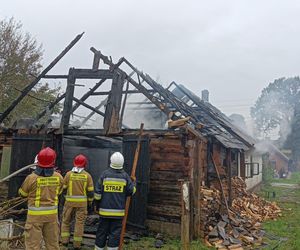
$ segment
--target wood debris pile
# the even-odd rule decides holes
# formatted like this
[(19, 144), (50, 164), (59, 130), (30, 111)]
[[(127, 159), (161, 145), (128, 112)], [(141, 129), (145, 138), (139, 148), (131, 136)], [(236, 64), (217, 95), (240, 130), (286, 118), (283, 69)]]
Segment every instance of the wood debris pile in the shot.
[(8, 193), (8, 184), (7, 182), (4, 182), (0, 183), (0, 202), (5, 201), (7, 199)]
[[(257, 248), (263, 244), (263, 240), (264, 232), (261, 228), (261, 222), (268, 219), (275, 219), (280, 215), (281, 211), (279, 207), (274, 203), (269, 202), (253, 194), (246, 191), (246, 185), (242, 179), (234, 177), (232, 180), (233, 196), (234, 200), (232, 206), (229, 211), (226, 210), (222, 196), (220, 191), (213, 187), (211, 189), (205, 188), (201, 188), (201, 225), (203, 225), (201, 229), (204, 233), (205, 241), (207, 245), (216, 247), (218, 249), (234, 249), (236, 250)], [(226, 189), (225, 182), (222, 186)]]
[(0, 219), (10, 218), (17, 215), (22, 214), (23, 214), (28, 210), (24, 209), (20, 209), (20, 205), (24, 204), (26, 201), (26, 199), (25, 198), (17, 197), (18, 198), (13, 198), (9, 200), (3, 201), (5, 202), (0, 203)]
[(232, 180), (233, 188), (235, 191), (234, 199), (232, 205), (232, 209), (236, 212), (240, 213), (241, 216), (253, 220), (251, 221), (261, 222), (267, 220), (276, 220), (277, 217), (281, 216), (281, 210), (279, 206), (274, 202), (269, 202), (253, 193), (247, 192), (245, 183), (242, 179), (238, 177), (234, 177)]
[(27, 210), (22, 208), (23, 204), (28, 200), (20, 197), (16, 197), (8, 200), (6, 200), (0, 203), (0, 227), (1, 231), (0, 244), (0, 249), (24, 249), (24, 221), (19, 221), (17, 220), (21, 214), (25, 214)]

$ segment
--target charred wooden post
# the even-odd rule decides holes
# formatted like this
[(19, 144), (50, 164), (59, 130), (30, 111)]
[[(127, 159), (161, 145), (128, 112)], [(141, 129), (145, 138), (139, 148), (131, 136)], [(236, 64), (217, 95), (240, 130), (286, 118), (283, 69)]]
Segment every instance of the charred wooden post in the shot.
[(231, 156), (231, 150), (229, 147), (227, 150), (227, 166), (228, 170), (227, 174), (228, 178), (228, 204), (230, 208), (232, 204), (232, 173)]
[(74, 72), (75, 69), (74, 68), (70, 68), (67, 83), (66, 94), (63, 111), (61, 121), (61, 126), (60, 128), (62, 133), (66, 130), (67, 130), (69, 125), (71, 113), (72, 113), (72, 106), (74, 95), (75, 85), (76, 80)]
[(101, 53), (98, 51), (93, 51), (94, 55), (93, 63), (92, 68), (93, 70), (97, 70), (99, 67), (101, 57)]
[(122, 127), (122, 123), (125, 110), (126, 103), (127, 99), (129, 86), (129, 82), (127, 81), (125, 93), (122, 106), (121, 111), (119, 122), (119, 126), (120, 128)]
[(198, 139), (197, 138), (195, 142), (194, 155), (193, 178), (193, 199), (191, 203), (194, 204), (193, 209), (193, 224), (192, 222), (193, 227), (194, 237), (199, 237), (201, 230), (200, 225), (201, 227), (200, 216), (201, 216), (200, 211), (200, 201), (199, 203), (200, 197), (200, 193), (201, 187), (200, 189), (201, 183), (201, 159), (200, 161), (201, 155), (201, 150), (202, 140)]
[(103, 125), (104, 129), (108, 135), (109, 134), (114, 133), (118, 133), (121, 129), (119, 120), (120, 120), (120, 113), (122, 97), (122, 93), (125, 77), (125, 76), (126, 75), (115, 72), (113, 78), (111, 90), (110, 94), (109, 94), (107, 103)]
[(57, 63), (61, 60), (64, 55), (68, 53), (68, 52), (80, 39), (83, 35), (84, 33), (81, 34), (77, 35), (73, 41), (53, 60), (40, 74), (40, 75), (35, 78), (32, 82), (23, 89), (21, 95), (16, 98), (11, 104), (2, 114), (0, 117), (0, 124), (9, 114), (22, 100), (36, 85)]
[(190, 202), (190, 185), (189, 181), (185, 181), (181, 180), (181, 229), (181, 235), (182, 249), (184, 250), (188, 250), (190, 249), (189, 244), (190, 246), (190, 209), (191, 211)]
[(240, 176), (245, 180), (246, 173), (245, 164), (245, 153), (243, 152), (241, 152), (240, 157)]

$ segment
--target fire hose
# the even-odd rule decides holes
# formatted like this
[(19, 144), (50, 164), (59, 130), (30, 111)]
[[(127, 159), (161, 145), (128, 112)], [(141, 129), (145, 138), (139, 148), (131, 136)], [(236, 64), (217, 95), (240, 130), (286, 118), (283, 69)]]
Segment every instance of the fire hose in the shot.
[(37, 165), (36, 163), (32, 163), (34, 164), (30, 164), (16, 171), (0, 180), (0, 183), (4, 182), (4, 181), (8, 180), (13, 177), (22, 172), (28, 169)]

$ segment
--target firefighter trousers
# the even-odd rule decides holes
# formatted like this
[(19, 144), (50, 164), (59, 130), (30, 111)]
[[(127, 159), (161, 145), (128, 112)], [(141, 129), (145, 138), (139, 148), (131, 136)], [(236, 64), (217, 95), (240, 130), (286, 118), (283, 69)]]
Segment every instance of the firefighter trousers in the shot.
[(97, 229), (95, 245), (95, 249), (103, 249), (106, 245), (107, 244), (108, 249), (118, 249), (119, 244), (120, 242), (120, 238), (122, 227), (122, 219), (118, 219), (106, 218), (100, 217), (99, 222), (98, 229)]
[(59, 229), (58, 222), (56, 221), (54, 222), (53, 222), (30, 223), (26, 222), (25, 229), (25, 244), (26, 250), (38, 250), (42, 249), (41, 242), (43, 237), (45, 244), (45, 246), (47, 250), (59, 250)]
[(73, 242), (73, 246), (78, 249), (81, 245), (83, 237), (84, 231), (84, 225), (87, 215), (87, 207), (73, 207), (66, 205), (65, 205), (63, 210), (63, 214), (61, 232), (61, 240), (63, 244), (65, 244), (69, 243), (70, 235), (70, 226), (74, 215), (75, 219), (74, 233)]

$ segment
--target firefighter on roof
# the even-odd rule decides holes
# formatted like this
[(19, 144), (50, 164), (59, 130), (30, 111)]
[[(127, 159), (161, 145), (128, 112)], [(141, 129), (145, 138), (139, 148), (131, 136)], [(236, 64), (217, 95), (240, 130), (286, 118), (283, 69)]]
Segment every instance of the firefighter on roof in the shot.
[(123, 169), (124, 159), (122, 153), (116, 152), (111, 156), (110, 161), (111, 161), (110, 168), (104, 171), (95, 186), (95, 192), (94, 197), (97, 209), (99, 211), (100, 219), (96, 235), (95, 250), (102, 250), (107, 245), (107, 250), (117, 250), (119, 245), (123, 217), (125, 214), (126, 197), (135, 194), (135, 184)]
[(55, 162), (56, 158), (56, 154), (54, 150), (48, 147), (39, 151), (37, 158), (37, 166), (33, 173), (27, 176), (19, 191), (20, 195), (28, 198), (28, 209), (27, 218), (25, 226), (25, 245), (27, 250), (41, 250), (41, 240), (44, 239), (46, 248), (48, 250), (59, 250), (59, 232), (57, 211), (58, 203), (58, 195), (61, 193), (63, 184), (63, 179), (61, 175), (54, 171)]
[(87, 208), (92, 207), (93, 195), (94, 187), (92, 178), (90, 174), (84, 170), (87, 164), (87, 159), (84, 155), (80, 154), (74, 158), (73, 164), (74, 166), (71, 171), (67, 172), (63, 182), (64, 194), (66, 191), (61, 231), (61, 235), (62, 243), (67, 246), (69, 242), (70, 234), (70, 225), (74, 216), (76, 220), (74, 230), (73, 245), (75, 249), (80, 249), (82, 241), (84, 230), (84, 224), (86, 219), (87, 213)]

